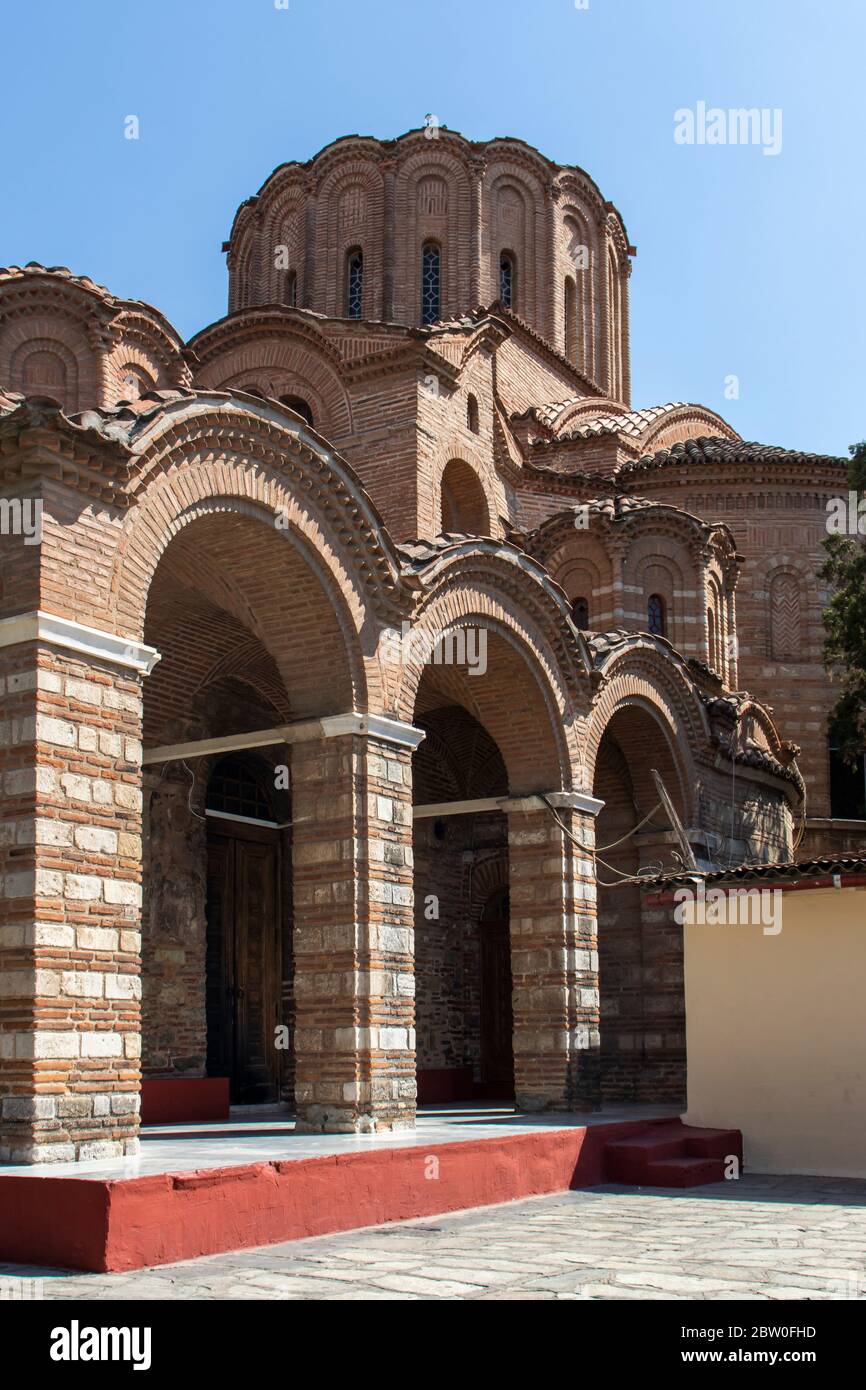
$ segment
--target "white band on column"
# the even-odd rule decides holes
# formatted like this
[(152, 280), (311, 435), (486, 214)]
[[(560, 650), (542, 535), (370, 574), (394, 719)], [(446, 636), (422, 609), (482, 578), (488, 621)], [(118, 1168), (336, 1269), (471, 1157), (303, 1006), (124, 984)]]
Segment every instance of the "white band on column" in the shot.
[(0, 620), (0, 647), (35, 641), (75, 652), (90, 658), (126, 668), (144, 675), (149, 675), (161, 655), (157, 650), (132, 638), (87, 626), (66, 618), (40, 610), (35, 610), (28, 613)]

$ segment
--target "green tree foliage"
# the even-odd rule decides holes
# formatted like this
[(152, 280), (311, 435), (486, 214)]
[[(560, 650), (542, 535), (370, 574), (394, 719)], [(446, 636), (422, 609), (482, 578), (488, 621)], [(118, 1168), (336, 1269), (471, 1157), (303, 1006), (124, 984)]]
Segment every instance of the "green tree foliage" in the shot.
[(831, 734), (837, 739), (840, 752), (851, 763), (866, 749), (866, 440), (850, 449), (849, 487), (854, 496), (846, 499), (839, 513), (847, 518), (847, 526), (831, 533), (823, 544), (828, 557), (818, 574), (833, 585), (833, 594), (824, 612), (826, 635), (823, 660), (841, 689), (829, 722)]

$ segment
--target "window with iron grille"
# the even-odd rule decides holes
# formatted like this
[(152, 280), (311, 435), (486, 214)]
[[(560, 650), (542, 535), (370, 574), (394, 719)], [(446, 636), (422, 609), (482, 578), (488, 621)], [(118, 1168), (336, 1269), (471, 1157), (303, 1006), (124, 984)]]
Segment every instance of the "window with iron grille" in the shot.
[(441, 254), (439, 246), (434, 243), (426, 243), (422, 250), (422, 323), (431, 324), (440, 319), (441, 301)]
[(270, 821), (274, 819), (271, 803), (259, 777), (245, 760), (235, 757), (226, 757), (219, 761), (210, 776), (206, 800), (206, 809), (226, 814)]
[(359, 319), (362, 317), (363, 299), (363, 253), (360, 247), (348, 252), (347, 259), (346, 314), (349, 318)]
[(502, 254), (500, 261), (500, 286), (499, 299), (503, 307), (511, 309), (514, 307), (515, 275), (514, 259), (508, 254)]
[(665, 635), (665, 606), (663, 598), (659, 594), (654, 594), (649, 597), (647, 608), (648, 630), (652, 635)]

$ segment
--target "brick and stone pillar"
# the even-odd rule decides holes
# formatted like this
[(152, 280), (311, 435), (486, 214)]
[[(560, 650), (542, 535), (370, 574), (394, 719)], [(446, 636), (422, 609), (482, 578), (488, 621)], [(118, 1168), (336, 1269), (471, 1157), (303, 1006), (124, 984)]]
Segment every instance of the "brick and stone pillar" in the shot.
[(0, 1162), (35, 1162), (117, 1156), (136, 1152), (138, 1140), (140, 1028), (141, 772), (141, 678), (157, 655), (151, 649), (39, 612), (0, 622), (0, 870)]
[(600, 1104), (599, 1002), (595, 875), (591, 854), (594, 843), (594, 818), (603, 803), (583, 793), (551, 793), (548, 798), (557, 815), (535, 797), (505, 803), (508, 815), (516, 1105), (521, 1110), (592, 1110)]
[(322, 736), (292, 745), (294, 954), (296, 1014), (295, 1043), (298, 1128), (307, 1131), (360, 1132), (413, 1126), (415, 1114), (414, 948), (413, 920), (411, 754), (424, 734), (396, 721), (352, 714), (322, 720)]

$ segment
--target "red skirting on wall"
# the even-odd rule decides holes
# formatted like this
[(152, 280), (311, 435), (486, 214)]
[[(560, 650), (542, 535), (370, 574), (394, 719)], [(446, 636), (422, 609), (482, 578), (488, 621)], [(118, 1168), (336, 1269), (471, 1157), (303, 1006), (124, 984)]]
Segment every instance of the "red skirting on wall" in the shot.
[(224, 1120), (229, 1118), (229, 1078), (170, 1078), (144, 1079), (141, 1084), (141, 1123), (146, 1125)]
[(436, 1143), (211, 1169), (108, 1180), (70, 1176), (0, 1175), (0, 1260), (97, 1271), (120, 1271), (239, 1249), (492, 1204), (603, 1182), (605, 1143), (646, 1128), (646, 1120), (530, 1133), (476, 1141)]

